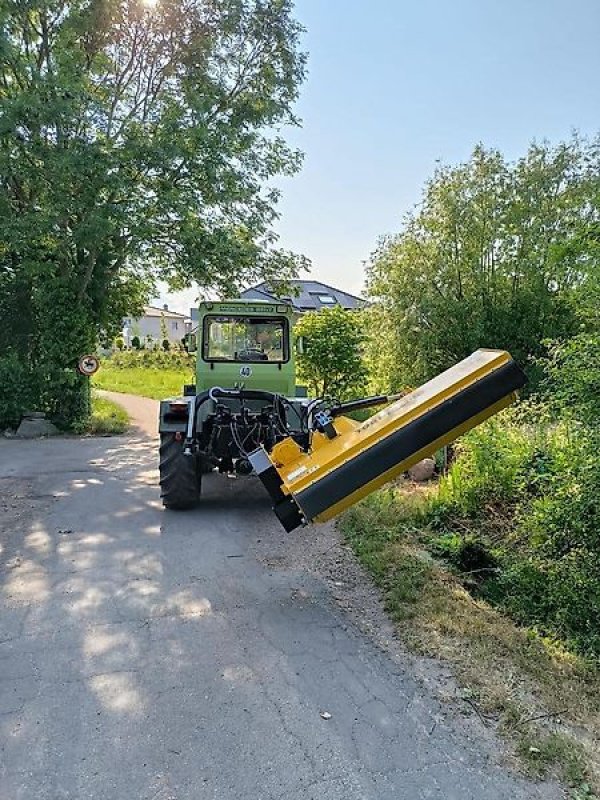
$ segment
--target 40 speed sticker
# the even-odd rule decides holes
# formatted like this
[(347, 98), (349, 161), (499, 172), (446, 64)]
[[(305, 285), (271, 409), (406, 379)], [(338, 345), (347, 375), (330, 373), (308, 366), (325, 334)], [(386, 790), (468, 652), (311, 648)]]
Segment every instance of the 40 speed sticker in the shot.
[(247, 366), (242, 366), (239, 371), (240, 376), (243, 377), (251, 377), (253, 373), (252, 368), (253, 367)]

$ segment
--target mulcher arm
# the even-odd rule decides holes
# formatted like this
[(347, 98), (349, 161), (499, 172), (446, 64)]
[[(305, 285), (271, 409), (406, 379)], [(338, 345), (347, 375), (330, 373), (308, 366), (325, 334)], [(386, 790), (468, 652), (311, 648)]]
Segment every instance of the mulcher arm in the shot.
[(312, 521), (322, 522), (328, 520), (406, 470), (415, 463), (510, 404), (516, 399), (516, 391), (526, 383), (524, 374), (507, 352), (481, 349), (411, 393), (394, 402), (364, 422), (358, 423), (344, 416), (336, 416), (340, 409), (330, 409), (329, 414), (318, 414), (309, 450), (305, 452), (291, 437), (277, 443), (269, 454), (262, 447), (250, 454), (251, 463), (273, 499), (275, 512), (287, 531)]

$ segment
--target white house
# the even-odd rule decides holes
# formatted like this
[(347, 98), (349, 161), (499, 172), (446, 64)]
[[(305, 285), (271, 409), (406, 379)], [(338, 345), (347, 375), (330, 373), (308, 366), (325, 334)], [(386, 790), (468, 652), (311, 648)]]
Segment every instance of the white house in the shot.
[(168, 339), (170, 343), (180, 343), (182, 339), (190, 330), (190, 319), (183, 314), (170, 310), (166, 304), (161, 308), (150, 306), (144, 306), (144, 316), (137, 318), (128, 317), (123, 320), (123, 338), (126, 346), (130, 347), (133, 339), (136, 335), (142, 343), (155, 342), (162, 343), (163, 339)]

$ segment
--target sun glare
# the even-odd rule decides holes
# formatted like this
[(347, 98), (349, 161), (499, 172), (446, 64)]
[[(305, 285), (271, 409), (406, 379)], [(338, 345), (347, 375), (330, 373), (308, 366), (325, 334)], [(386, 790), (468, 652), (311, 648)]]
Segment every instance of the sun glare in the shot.
[(142, 4), (147, 8), (151, 9), (156, 7), (158, 3), (159, 0), (142, 0)]

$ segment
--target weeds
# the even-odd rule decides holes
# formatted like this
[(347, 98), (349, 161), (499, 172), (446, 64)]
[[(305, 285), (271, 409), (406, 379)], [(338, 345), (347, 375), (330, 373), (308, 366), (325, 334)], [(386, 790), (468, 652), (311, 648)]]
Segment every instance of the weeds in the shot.
[(129, 420), (128, 414), (122, 407), (108, 399), (92, 394), (92, 412), (90, 418), (79, 425), (76, 432), (99, 436), (108, 435), (117, 435), (125, 432), (128, 426)]
[[(450, 662), (460, 685), (469, 689), (469, 703), (485, 721), (496, 720), (502, 732), (512, 741), (528, 772), (533, 775), (551, 774), (578, 788), (599, 779), (600, 759), (595, 743), (600, 706), (600, 676), (594, 662), (569, 649), (560, 639), (543, 635), (533, 628), (519, 627), (490, 604), (489, 585), (505, 567), (495, 554), (498, 548), (491, 537), (482, 540), (473, 518), (441, 505), (435, 487), (416, 488), (407, 483), (378, 492), (347, 512), (339, 523), (344, 536), (381, 589), (385, 605), (404, 641), (416, 652)], [(515, 528), (497, 504), (479, 509), (479, 520), (493, 515), (503, 536)]]

